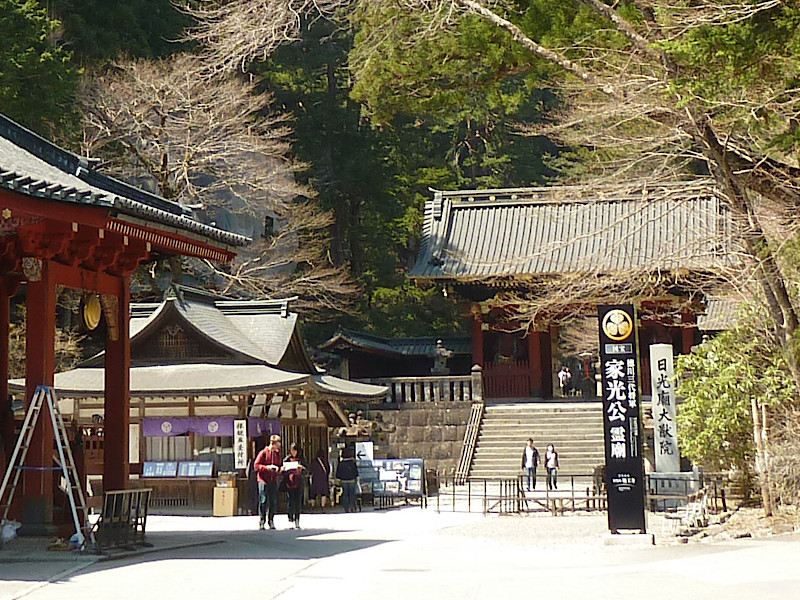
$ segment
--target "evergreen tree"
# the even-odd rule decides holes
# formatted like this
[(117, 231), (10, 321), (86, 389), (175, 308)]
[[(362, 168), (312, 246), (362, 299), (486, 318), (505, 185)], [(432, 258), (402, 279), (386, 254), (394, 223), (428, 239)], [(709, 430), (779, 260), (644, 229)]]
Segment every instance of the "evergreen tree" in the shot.
[(191, 24), (191, 18), (170, 0), (127, 0), (123, 1), (93, 0), (47, 0), (47, 6), (63, 25), (65, 41), (78, 59), (95, 61), (121, 56), (151, 58), (161, 57), (180, 50), (185, 50), (180, 42), (184, 29)]
[(71, 62), (71, 54), (58, 44), (58, 22), (48, 18), (45, 11), (39, 7), (35, 0), (0, 0), (0, 31), (4, 32), (0, 38), (0, 112), (43, 135), (52, 136), (55, 131), (69, 126), (75, 116), (73, 108), (74, 94), (78, 84), (79, 71)]

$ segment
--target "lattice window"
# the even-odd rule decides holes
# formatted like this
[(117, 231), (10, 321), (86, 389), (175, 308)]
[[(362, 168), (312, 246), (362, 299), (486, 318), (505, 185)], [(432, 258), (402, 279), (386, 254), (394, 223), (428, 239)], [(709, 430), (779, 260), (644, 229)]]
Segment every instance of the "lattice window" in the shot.
[(190, 341), (183, 329), (179, 325), (175, 324), (166, 327), (160, 332), (157, 345), (158, 349), (158, 355), (173, 358), (184, 358), (189, 356), (189, 345)]

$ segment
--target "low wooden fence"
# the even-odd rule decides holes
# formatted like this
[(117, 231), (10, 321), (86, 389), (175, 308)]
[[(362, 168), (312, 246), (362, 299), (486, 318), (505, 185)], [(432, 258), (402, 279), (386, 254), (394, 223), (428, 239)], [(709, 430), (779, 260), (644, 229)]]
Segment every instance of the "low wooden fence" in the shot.
[(586, 511), (605, 510), (607, 506), (606, 493), (593, 487), (593, 479), (591, 475), (566, 477), (559, 480), (560, 490), (549, 490), (545, 487), (526, 493), (521, 475), (513, 478), (472, 478), (462, 483), (453, 475), (437, 476), (438, 492), (435, 505), (438, 512), (475, 512), (507, 514), (514, 513), (545, 511), (555, 515), (570, 511)]
[(107, 491), (103, 493), (103, 502), (98, 521), (94, 525), (98, 551), (104, 551), (113, 548), (132, 549), (136, 546), (150, 546), (145, 537), (149, 501), (152, 489), (148, 488)]
[[(578, 511), (607, 511), (607, 497), (605, 485), (594, 474), (559, 476), (558, 489), (550, 490), (543, 486), (528, 492), (524, 491), (524, 475), (508, 478), (486, 478), (462, 480), (455, 475), (440, 475), (435, 476), (437, 493), (434, 501), (430, 500), (438, 512), (468, 512), (499, 513), (548, 512), (555, 515)], [(701, 489), (704, 497), (703, 509), (711, 513), (727, 510), (726, 488), (729, 484), (725, 478), (703, 476), (693, 479), (690, 474), (684, 474), (689, 476), (674, 477), (671, 481), (668, 476), (653, 477), (647, 476), (646, 507), (652, 512), (675, 513), (697, 498)]]

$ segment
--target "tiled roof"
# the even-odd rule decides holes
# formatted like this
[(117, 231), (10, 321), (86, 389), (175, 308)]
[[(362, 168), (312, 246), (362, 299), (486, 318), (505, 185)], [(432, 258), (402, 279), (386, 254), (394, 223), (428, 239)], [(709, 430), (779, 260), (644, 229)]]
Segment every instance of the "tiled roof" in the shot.
[(311, 387), (325, 394), (338, 397), (369, 399), (373, 400), (386, 398), (388, 388), (384, 386), (362, 383), (344, 379), (328, 375), (320, 374), (310, 376), (309, 381)]
[(435, 191), (434, 198), (426, 203), (421, 249), (411, 274), (413, 278), (468, 281), (583, 272), (618, 273), (636, 269), (656, 270), (683, 269), (709, 271), (728, 264), (734, 245), (729, 210), (716, 194), (710, 179), (647, 186), (641, 183), (591, 187), (579, 186), (450, 192)]
[(365, 351), (388, 355), (413, 356), (434, 356), (437, 340), (442, 340), (444, 347), (456, 354), (471, 355), (471, 340), (469, 336), (412, 337), (394, 338), (387, 338), (365, 333), (343, 330), (320, 346), (320, 350), (331, 351), (350, 349), (360, 349)]
[(250, 242), (249, 238), (203, 224), (195, 219), (190, 209), (98, 172), (95, 168), (96, 162), (76, 155), (55, 145), (0, 114), (0, 189), (5, 189), (32, 197), (61, 202), (95, 206), (105, 208), (119, 218), (127, 217), (144, 220), (153, 225), (181, 230), (232, 246), (240, 246)]
[(729, 298), (711, 298), (706, 301), (706, 313), (697, 315), (697, 326), (698, 330), (711, 332), (731, 329), (736, 323), (738, 311), (743, 301)]
[[(233, 393), (260, 393), (291, 388), (311, 388), (326, 395), (353, 400), (372, 400), (385, 398), (387, 391), (385, 386), (358, 383), (327, 375), (314, 375), (290, 372), (263, 365), (181, 364), (177, 365), (139, 366), (130, 368), (130, 396), (154, 396), (183, 397), (191, 395), (223, 395)], [(54, 386), (60, 397), (94, 397), (103, 396), (105, 392), (105, 373), (102, 367), (92, 368), (79, 368), (55, 374)], [(9, 388), (12, 393), (25, 393), (25, 379), (9, 380)]]
[[(240, 333), (248, 338), (258, 348), (260, 353), (269, 364), (277, 365), (286, 353), (298, 325), (298, 315), (289, 310), (290, 299), (267, 301), (219, 301), (214, 304), (216, 308)], [(306, 353), (305, 357), (310, 371), (314, 367), (312, 362)]]
[[(301, 387), (309, 383), (310, 375), (287, 372), (265, 365), (178, 364), (180, 365), (139, 366), (130, 368), (130, 392), (132, 396), (185, 396), (199, 394), (217, 395), (221, 394), (259, 392), (284, 389), (288, 387)], [(103, 396), (105, 392), (104, 371), (102, 367), (90, 368), (79, 368), (55, 374), (54, 386), (61, 397)], [(9, 380), (10, 391), (19, 393), (25, 391), (25, 379)]]
[[(132, 342), (152, 327), (157, 325), (156, 320), (170, 307), (174, 308), (185, 322), (195, 329), (199, 334), (245, 358), (275, 366), (280, 362), (288, 348), (297, 325), (297, 314), (290, 312), (288, 306), (290, 299), (267, 301), (219, 301), (203, 291), (177, 285), (163, 303), (131, 303), (130, 337)], [(309, 359), (309, 373), (316, 371)]]

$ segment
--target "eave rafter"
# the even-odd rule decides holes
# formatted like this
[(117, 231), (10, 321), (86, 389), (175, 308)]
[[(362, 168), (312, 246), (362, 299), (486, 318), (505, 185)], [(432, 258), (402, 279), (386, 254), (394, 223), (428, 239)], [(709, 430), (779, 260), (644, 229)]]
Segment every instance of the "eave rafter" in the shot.
[(115, 276), (128, 276), (144, 261), (148, 260), (153, 252), (191, 256), (224, 263), (230, 262), (235, 255), (228, 248), (213, 245), (188, 233), (158, 228), (147, 222), (135, 222), (109, 215), (107, 210), (77, 205), (67, 206), (0, 191), (0, 274), (20, 273), (23, 257), (47, 260), (86, 271), (109, 274)]

